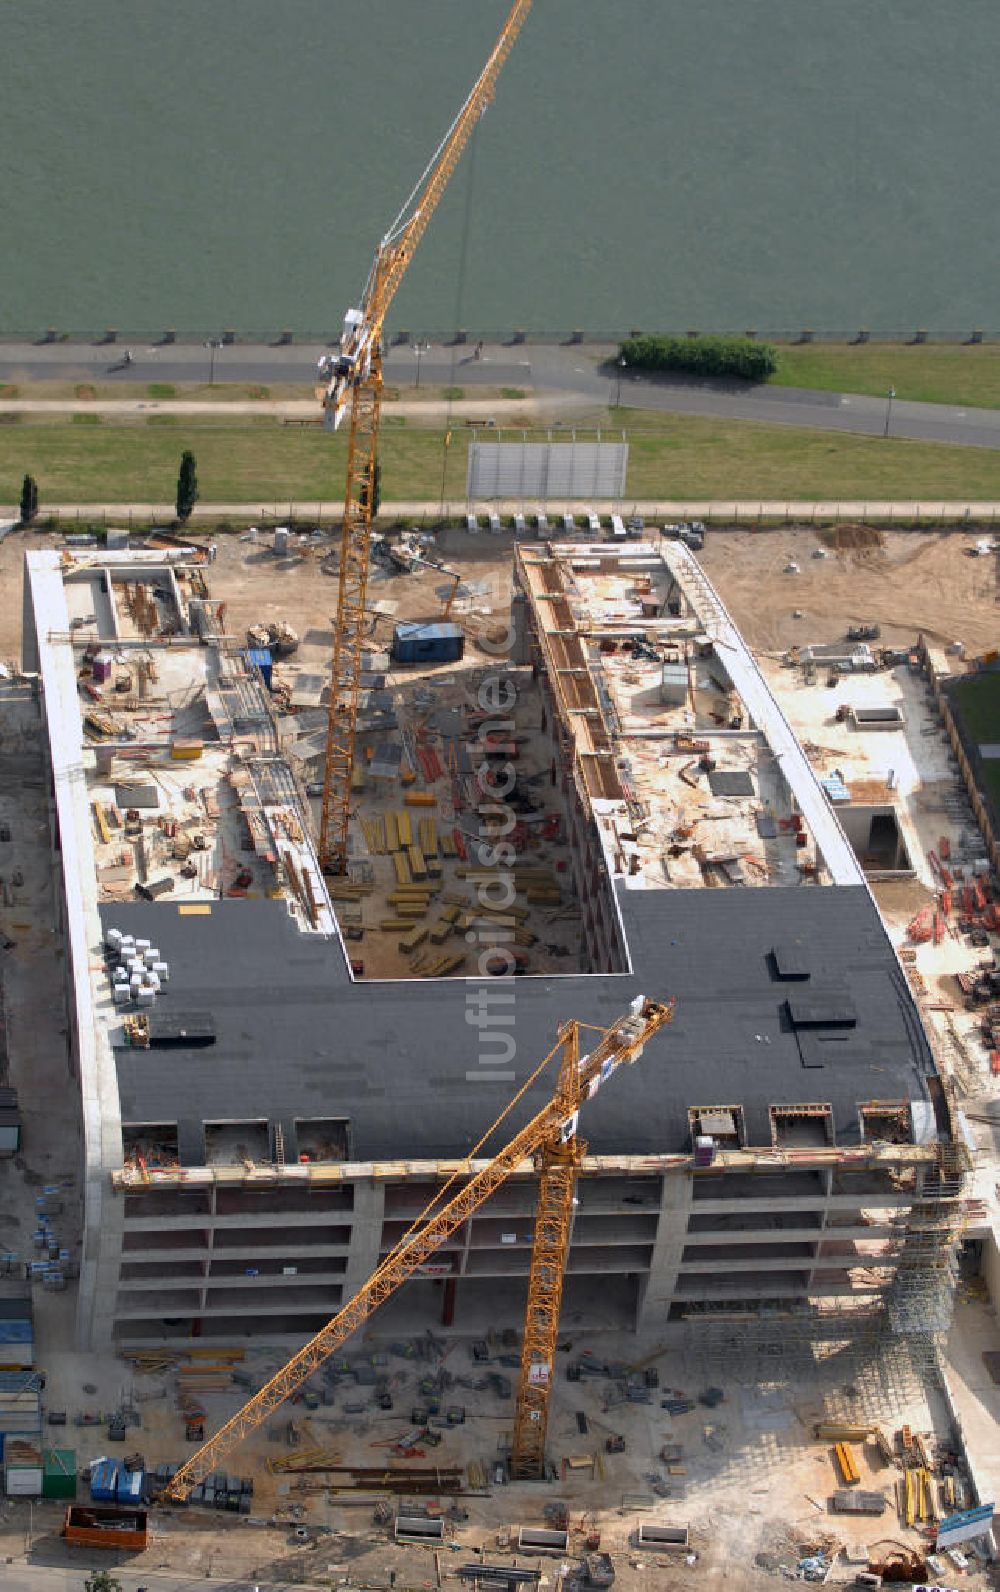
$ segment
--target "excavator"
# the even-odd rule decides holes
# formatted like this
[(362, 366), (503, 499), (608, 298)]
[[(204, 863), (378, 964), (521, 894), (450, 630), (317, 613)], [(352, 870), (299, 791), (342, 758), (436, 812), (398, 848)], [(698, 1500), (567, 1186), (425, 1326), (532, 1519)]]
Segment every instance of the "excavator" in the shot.
[(327, 385), (320, 389), (328, 428), (337, 430), (351, 407), (345, 503), (339, 551), (338, 594), (325, 751), (318, 860), (327, 874), (345, 874), (363, 643), (366, 631), (366, 596), (377, 465), (383, 380), (383, 333), (386, 314), (463, 151), (494, 94), (500, 72), (531, 9), (532, 0), (515, 0), (486, 64), (412, 192), (378, 246), (359, 306), (346, 311), (338, 354), (320, 364)]
[[(638, 1062), (647, 1043), (674, 1017), (674, 1001), (657, 1002), (638, 995), (624, 1014), (604, 1031), (591, 1051), (581, 1055), (581, 1033), (590, 1027), (574, 1019), (561, 1026), (557, 1043), (448, 1181), (349, 1302), (238, 1411), (179, 1468), (160, 1496), (163, 1501), (183, 1502), (246, 1436), (256, 1429), (315, 1373), (412, 1276), (431, 1264), (441, 1244), (489, 1200), (515, 1172), (533, 1166), (539, 1185), (510, 1463), (513, 1479), (538, 1480), (544, 1477), (546, 1432), (576, 1181), (586, 1147), (577, 1134), (580, 1110), (622, 1065)], [(560, 1051), (557, 1083), (550, 1098), (510, 1140), (484, 1163), (473, 1159)]]
[(446, 621), (451, 613), (453, 605), (463, 578), (461, 573), (435, 560), (425, 557), (408, 543), (402, 542), (389, 550), (389, 559), (399, 569), (409, 573), (417, 567), (429, 569), (449, 578), (452, 584), (443, 600), (441, 619)]

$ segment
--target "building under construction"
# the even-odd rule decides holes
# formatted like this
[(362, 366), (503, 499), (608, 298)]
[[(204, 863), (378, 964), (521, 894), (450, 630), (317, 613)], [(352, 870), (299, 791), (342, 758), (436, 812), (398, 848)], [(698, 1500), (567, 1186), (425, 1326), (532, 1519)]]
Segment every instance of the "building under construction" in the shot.
[[(936, 1330), (963, 1206), (950, 1103), (852, 842), (725, 609), (686, 547), (662, 542), (518, 547), (508, 645), (419, 676), (369, 657), (347, 875), (324, 880), (312, 841), (306, 716), (291, 714), (267, 663), (225, 632), (201, 560), (182, 550), (31, 552), (26, 556), (24, 665), (39, 678), (51, 769), (53, 857), (60, 872), (73, 1074), (83, 1100), (86, 1203), (78, 1301), (81, 1346), (313, 1333), (347, 1300), (522, 1088), (569, 1018), (603, 1029), (639, 994), (677, 998), (675, 1021), (587, 1110), (562, 1319), (587, 1330), (717, 1328), (761, 1320), (820, 1336), (864, 1321), (908, 1332)], [(385, 1309), (386, 1327), (519, 1325), (533, 1240), (533, 1168), (525, 1165)], [(552, 1091), (542, 1076), (506, 1117), (504, 1138)]]

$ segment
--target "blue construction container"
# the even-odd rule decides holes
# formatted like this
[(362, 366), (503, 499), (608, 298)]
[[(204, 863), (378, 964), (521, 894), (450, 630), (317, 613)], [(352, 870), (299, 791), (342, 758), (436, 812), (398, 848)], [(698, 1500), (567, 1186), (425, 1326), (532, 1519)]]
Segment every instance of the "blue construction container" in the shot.
[(270, 691), (272, 682), (272, 655), (270, 650), (265, 648), (253, 648), (248, 650), (247, 657), (251, 667), (255, 668), (260, 672), (266, 688)]
[(95, 1464), (91, 1470), (90, 1491), (92, 1501), (114, 1503), (117, 1499), (117, 1492), (120, 1467), (117, 1461), (105, 1459)]
[(464, 653), (465, 634), (461, 626), (450, 622), (406, 622), (395, 625), (392, 646), (392, 657), (398, 663), (447, 663), (461, 660)]
[(119, 1468), (116, 1490), (116, 1501), (121, 1504), (137, 1505), (143, 1500), (144, 1471), (140, 1470), (127, 1471)]

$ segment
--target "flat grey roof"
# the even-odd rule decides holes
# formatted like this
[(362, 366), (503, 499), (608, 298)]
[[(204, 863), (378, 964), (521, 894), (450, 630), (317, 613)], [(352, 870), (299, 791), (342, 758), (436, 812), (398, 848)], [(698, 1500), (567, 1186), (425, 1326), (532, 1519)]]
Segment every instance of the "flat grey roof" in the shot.
[[(514, 979), (503, 990), (515, 1045), (510, 1081), (489, 1076), (499, 1066), (474, 1021), (478, 993), (495, 980), (350, 982), (337, 942), (300, 934), (280, 901), (220, 901), (204, 916), (181, 916), (170, 903), (139, 903), (101, 907), (104, 925), (152, 939), (170, 965), (170, 977), (155, 1010), (212, 1014), (217, 1041), (197, 1049), (116, 1050), (122, 1121), (129, 1123), (178, 1122), (180, 1160), (189, 1166), (205, 1162), (203, 1121), (265, 1119), (282, 1122), (288, 1159), (297, 1154), (296, 1117), (348, 1118), (350, 1160), (451, 1157), (471, 1148), (555, 1042), (558, 1024), (570, 1017), (607, 1027), (637, 994), (677, 998), (676, 1019), (587, 1106), (582, 1130), (593, 1154), (672, 1154), (689, 1149), (688, 1108), (741, 1104), (751, 1144), (770, 1145), (770, 1103), (830, 1102), (838, 1144), (859, 1143), (858, 1103), (875, 1097), (927, 1100), (932, 1060), (910, 991), (866, 888), (805, 886), (762, 890), (618, 892), (635, 974)], [(791, 1000), (802, 1012), (813, 991), (836, 1021), (797, 1029)], [(544, 1100), (547, 1085), (540, 1081), (505, 1123), (505, 1138)], [(780, 977), (793, 953), (797, 978)]]

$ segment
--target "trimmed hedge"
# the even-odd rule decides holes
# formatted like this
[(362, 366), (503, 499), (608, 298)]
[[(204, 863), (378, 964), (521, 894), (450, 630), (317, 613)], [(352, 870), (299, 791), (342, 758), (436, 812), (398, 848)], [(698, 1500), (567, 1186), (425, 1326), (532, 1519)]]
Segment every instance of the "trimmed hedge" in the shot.
[(666, 336), (638, 336), (621, 343), (620, 355), (631, 368), (655, 371), (677, 371), (701, 376), (737, 378), (752, 381), (765, 381), (777, 370), (778, 358), (775, 346), (750, 339), (709, 336), (693, 338)]

